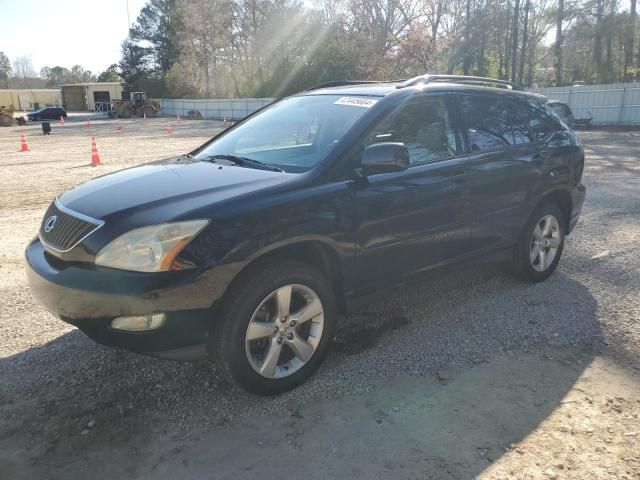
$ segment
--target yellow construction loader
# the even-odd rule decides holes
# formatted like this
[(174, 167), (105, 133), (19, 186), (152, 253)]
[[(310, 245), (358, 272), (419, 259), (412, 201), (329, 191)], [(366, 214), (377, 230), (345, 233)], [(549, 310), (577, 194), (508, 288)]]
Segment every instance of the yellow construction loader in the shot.
[(111, 110), (108, 115), (113, 118), (130, 118), (134, 116), (142, 117), (146, 114), (147, 117), (152, 117), (156, 116), (160, 109), (160, 104), (158, 100), (152, 99), (148, 99), (145, 92), (131, 92), (127, 95), (130, 98), (126, 99), (113, 100), (111, 103)]
[(8, 106), (0, 105), (0, 126), (9, 127), (13, 126), (16, 122), (20, 125), (24, 125), (26, 122), (23, 116), (16, 118), (13, 116), (15, 109), (13, 104)]

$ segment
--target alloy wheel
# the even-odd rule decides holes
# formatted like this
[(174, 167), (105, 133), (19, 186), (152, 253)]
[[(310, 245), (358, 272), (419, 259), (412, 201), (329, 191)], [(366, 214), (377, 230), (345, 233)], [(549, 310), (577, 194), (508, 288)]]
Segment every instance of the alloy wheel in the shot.
[(271, 379), (277, 379), (289, 376), (307, 364), (315, 352), (322, 338), (324, 327), (324, 309), (319, 297), (311, 288), (298, 284), (291, 284), (279, 288), (267, 296), (260, 304), (253, 314), (245, 336), (245, 349), (248, 360), (252, 368), (262, 376)]
[(561, 237), (560, 227), (557, 219), (552, 215), (544, 215), (537, 223), (533, 231), (530, 246), (530, 259), (532, 267), (539, 272), (544, 272), (552, 265), (560, 247)]

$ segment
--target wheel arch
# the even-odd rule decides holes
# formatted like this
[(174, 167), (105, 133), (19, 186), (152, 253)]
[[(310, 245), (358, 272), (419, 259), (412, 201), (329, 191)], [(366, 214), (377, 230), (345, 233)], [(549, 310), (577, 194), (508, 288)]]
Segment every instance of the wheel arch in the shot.
[(264, 264), (278, 259), (299, 261), (317, 268), (331, 283), (332, 290), (335, 296), (336, 304), (340, 313), (345, 313), (347, 309), (346, 304), (346, 297), (344, 289), (344, 281), (341, 270), (339, 256), (335, 249), (325, 242), (318, 240), (300, 240), (272, 248), (259, 254), (246, 263), (234, 277), (226, 289), (225, 293), (232, 290), (235, 284), (239, 283), (252, 270)]
[(569, 229), (571, 217), (572, 209), (573, 208), (571, 195), (569, 191), (564, 189), (556, 189), (546, 193), (530, 212), (532, 213), (541, 206), (547, 203), (555, 203), (564, 215), (564, 222), (565, 234), (569, 234)]

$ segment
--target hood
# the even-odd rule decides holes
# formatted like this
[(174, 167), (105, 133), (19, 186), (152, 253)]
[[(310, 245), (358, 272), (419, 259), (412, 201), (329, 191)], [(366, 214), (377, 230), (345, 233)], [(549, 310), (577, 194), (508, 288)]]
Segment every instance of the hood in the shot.
[(90, 180), (58, 196), (59, 202), (66, 207), (79, 213), (98, 219), (129, 209), (168, 203), (186, 201), (195, 208), (216, 203), (240, 195), (279, 184), (290, 180), (293, 174), (235, 166), (222, 165), (193, 159), (188, 157), (181, 157), (171, 160), (130, 168)]

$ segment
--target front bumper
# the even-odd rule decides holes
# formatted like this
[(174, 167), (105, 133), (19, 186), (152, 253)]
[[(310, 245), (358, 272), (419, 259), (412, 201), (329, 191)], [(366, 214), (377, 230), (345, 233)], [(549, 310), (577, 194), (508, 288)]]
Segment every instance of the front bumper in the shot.
[[(99, 343), (143, 353), (178, 359), (192, 359), (204, 356), (209, 327), (213, 319), (214, 306), (226, 286), (211, 280), (216, 277), (211, 271), (203, 273), (193, 270), (178, 272), (149, 273), (124, 271), (71, 262), (62, 262), (46, 253), (39, 240), (35, 239), (26, 249), (27, 275), (33, 294), (50, 311), (65, 321), (76, 326)], [(113, 329), (109, 326), (114, 317), (149, 313), (165, 312), (166, 320), (162, 327), (148, 332), (127, 332)]]

